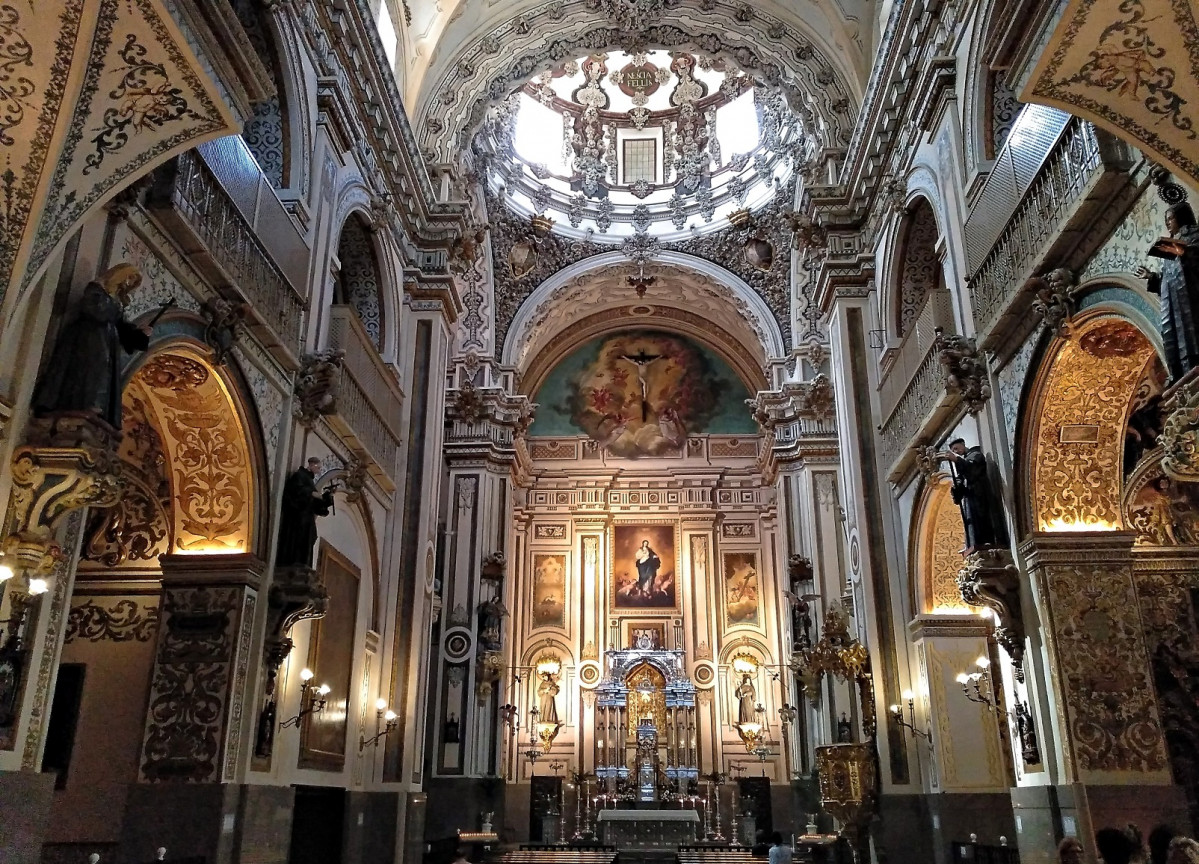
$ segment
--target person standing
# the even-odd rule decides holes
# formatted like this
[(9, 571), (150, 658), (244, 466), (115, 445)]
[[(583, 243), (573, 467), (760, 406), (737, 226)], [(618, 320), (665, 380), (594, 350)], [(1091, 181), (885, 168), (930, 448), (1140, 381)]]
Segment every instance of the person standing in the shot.
[(771, 840), (772, 844), (768, 856), (769, 864), (791, 864), (793, 852), (790, 846), (784, 844), (782, 836), (780, 832), (776, 831), (771, 834)]

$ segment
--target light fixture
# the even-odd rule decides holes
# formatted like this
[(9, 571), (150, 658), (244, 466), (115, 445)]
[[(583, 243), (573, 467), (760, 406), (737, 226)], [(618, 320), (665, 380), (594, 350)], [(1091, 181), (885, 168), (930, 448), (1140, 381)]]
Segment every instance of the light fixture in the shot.
[(977, 671), (960, 673), (956, 678), (957, 682), (962, 686), (963, 693), (969, 701), (984, 705), (990, 710), (994, 710), (999, 717), (1006, 718), (1006, 711), (999, 705), (995, 690), (994, 683), (989, 670), (991, 664), (988, 657), (982, 655), (976, 661)]
[(893, 720), (901, 730), (907, 730), (916, 736), (925, 739), (931, 750), (932, 744), (932, 734), (931, 729), (921, 730), (915, 727), (914, 700), (914, 693), (910, 690), (903, 690), (902, 697), (906, 703), (908, 719), (904, 720), (903, 711), (900, 705), (896, 704), (889, 705), (889, 712)]
[(311, 682), (315, 674), (310, 669), (305, 668), (300, 671), (301, 686), (300, 710), (296, 715), (281, 722), (279, 728), (298, 727), (301, 720), (306, 716), (323, 711), (327, 702), (327, 696), (331, 691), (329, 684), (322, 684), (318, 687), (314, 687)]
[(388, 708), (388, 704), (384, 698), (378, 698), (375, 703), (376, 713), (376, 734), (369, 738), (365, 738), (364, 733), (360, 732), (359, 752), (361, 752), (368, 746), (379, 747), (379, 742), (398, 727), (398, 715)]
[(8, 678), (9, 687), (0, 686), (0, 727), (11, 727), (16, 721), (18, 702), (26, 669), (30, 626), (36, 619), (35, 611), (38, 598), (48, 590), (48, 581), (43, 578), (29, 578), (28, 571), (18, 563), (16, 568), (7, 563), (0, 563), (0, 584), (9, 583), (14, 587), (9, 593), (9, 618), (0, 621), (4, 626), (4, 633), (0, 643), (0, 679)]
[(754, 720), (736, 723), (734, 727), (749, 753), (757, 753), (758, 749), (763, 746), (765, 738), (765, 724), (761, 721), (765, 714), (764, 705), (758, 704), (755, 709), (755, 715)]
[(732, 668), (735, 674), (740, 675), (754, 675), (759, 667), (758, 661), (751, 655), (742, 653), (737, 655), (732, 658)]

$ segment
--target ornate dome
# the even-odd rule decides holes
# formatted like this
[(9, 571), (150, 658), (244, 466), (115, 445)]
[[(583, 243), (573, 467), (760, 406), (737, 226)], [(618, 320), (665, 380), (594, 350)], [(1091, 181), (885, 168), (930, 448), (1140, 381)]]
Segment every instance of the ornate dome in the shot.
[(550, 219), (559, 233), (615, 243), (634, 233), (650, 233), (666, 241), (721, 227), (730, 214), (763, 206), (806, 155), (806, 141), (781, 92), (764, 87), (723, 59), (695, 53), (654, 50), (636, 53), (610, 52), (563, 63), (526, 83), (492, 111), (475, 141), (475, 152), (491, 190), (517, 213)]

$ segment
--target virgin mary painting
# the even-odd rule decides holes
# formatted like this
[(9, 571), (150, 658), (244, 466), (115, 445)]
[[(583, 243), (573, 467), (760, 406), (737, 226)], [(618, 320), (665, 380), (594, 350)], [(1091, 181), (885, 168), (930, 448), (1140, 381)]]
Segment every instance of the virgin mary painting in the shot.
[(613, 605), (616, 610), (671, 611), (677, 607), (675, 537), (675, 526), (666, 524), (645, 524), (641, 525), (615, 525), (612, 534), (612, 565)]

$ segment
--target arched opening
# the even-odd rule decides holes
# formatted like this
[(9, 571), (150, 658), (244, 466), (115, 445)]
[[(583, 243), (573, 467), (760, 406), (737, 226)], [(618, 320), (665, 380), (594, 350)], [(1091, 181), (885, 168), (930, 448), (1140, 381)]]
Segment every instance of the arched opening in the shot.
[[(103, 845), (120, 842), (123, 816), (134, 804), (137, 788), (147, 772), (143, 758), (148, 706), (187, 694), (194, 737), (218, 753), (219, 739), (207, 713), (222, 704), (220, 676), (232, 674), (226, 665), (194, 659), (197, 672), (173, 695), (150, 689), (159, 657), (160, 625), (170, 608), (160, 556), (173, 556), (176, 574), (194, 560), (197, 572), (218, 555), (222, 561), (244, 560), (261, 551), (259, 469), (263, 461), (238, 394), (239, 385), (191, 342), (173, 342), (154, 349), (128, 378), (122, 392), (120, 469), (125, 491), (114, 506), (89, 511), (82, 527), (81, 546), (55, 692), (43, 768), (58, 775), (48, 843)], [(214, 583), (205, 596), (212, 644), (230, 637), (215, 622), (237, 621), (231, 606), (222, 606), (227, 588)]]
[(256, 53), (269, 72), (275, 93), (267, 99), (253, 105), (251, 116), (246, 120), (242, 133), (243, 140), (265, 175), (277, 190), (290, 186), (290, 144), (288, 111), (283, 70), (278, 51), (267, 21), (265, 5), (258, 0), (233, 0), (234, 10)]
[(984, 142), (986, 159), (994, 159), (1005, 143), (1021, 110), (1021, 103), (1017, 100), (1015, 91), (1011, 85), (1008, 69), (989, 69), (986, 74), (985, 85), (986, 93), (985, 106), (986, 117)]
[(944, 280), (940, 257), (937, 252), (938, 228), (934, 212), (928, 199), (921, 197), (909, 208), (900, 231), (900, 263), (897, 286), (898, 302), (895, 307), (894, 327), (898, 336), (902, 338), (916, 321), (929, 297), (933, 292), (944, 288)]
[(1074, 329), (1066, 339), (1058, 340), (1043, 370), (1030, 405), (1031, 426), (1027, 438), (1028, 526), (1035, 531), (1079, 531), (1116, 530), (1125, 527), (1121, 507), (1123, 488), (1126, 431), (1141, 388), (1157, 358), (1153, 345), (1142, 332), (1125, 320), (1099, 314)]
[(962, 566), (963, 526), (960, 512), (951, 495), (952, 483), (945, 475), (937, 475), (927, 486), (921, 498), (916, 520), (916, 529), (913, 533), (915, 547), (912, 559), (913, 566), (914, 608), (918, 613), (947, 614), (967, 614), (974, 611), (962, 601), (957, 584), (957, 575)]
[(338, 259), (340, 267), (335, 276), (334, 302), (352, 307), (358, 316), (376, 349), (382, 349), (384, 320), (382, 293), (383, 282), (374, 244), (373, 235), (360, 213), (353, 213), (347, 219), (341, 231), (338, 246)]

